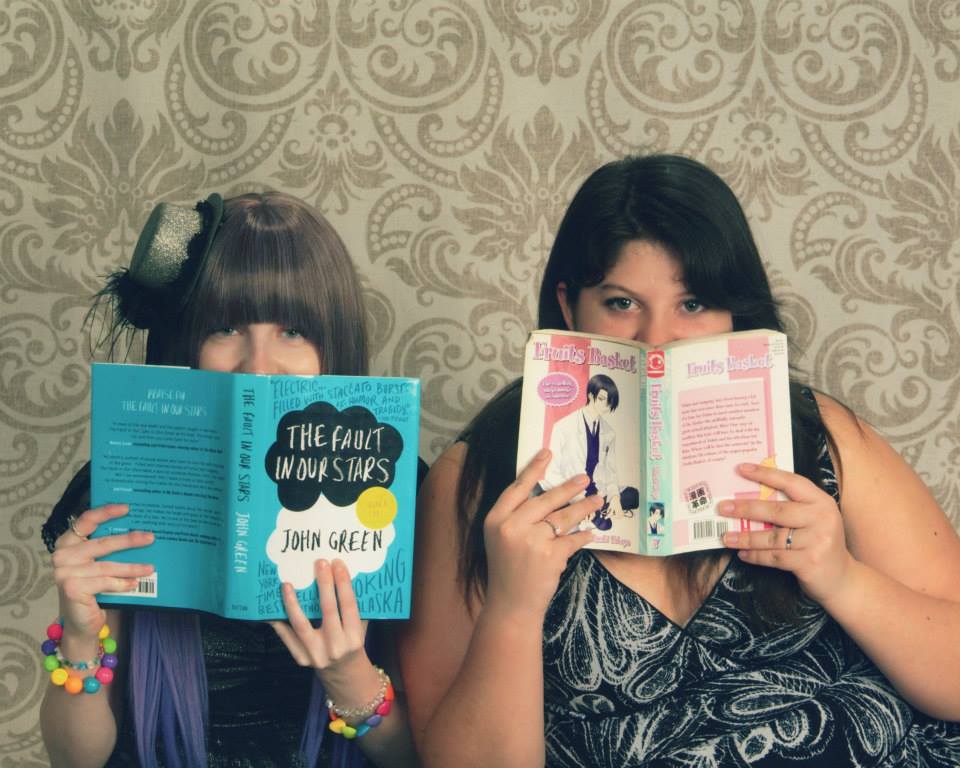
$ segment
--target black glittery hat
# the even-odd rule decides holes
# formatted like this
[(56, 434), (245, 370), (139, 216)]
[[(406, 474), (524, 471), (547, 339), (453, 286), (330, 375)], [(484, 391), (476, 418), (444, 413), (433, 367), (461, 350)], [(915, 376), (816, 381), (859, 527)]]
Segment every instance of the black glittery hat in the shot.
[(125, 328), (152, 329), (181, 312), (197, 266), (202, 262), (208, 252), (223, 217), (223, 200), (219, 194), (213, 193), (205, 200), (198, 202), (193, 208), (169, 203), (160, 203), (153, 209), (137, 241), (129, 267), (113, 273), (97, 298), (109, 301), (114, 310), (114, 331), (119, 332)]

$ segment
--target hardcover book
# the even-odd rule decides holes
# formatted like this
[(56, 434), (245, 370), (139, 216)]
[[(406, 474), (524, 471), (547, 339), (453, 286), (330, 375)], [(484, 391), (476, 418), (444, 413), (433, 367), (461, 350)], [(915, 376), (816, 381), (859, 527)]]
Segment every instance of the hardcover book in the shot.
[(363, 618), (405, 618), (409, 615), (419, 428), (420, 381), (403, 378), (237, 374), (162, 366), (94, 364), (92, 377), (91, 504), (129, 503), (130, 514), (99, 526), (96, 537), (146, 529), (156, 534), (152, 546), (118, 552), (104, 559), (155, 564), (156, 571), (130, 593), (97, 595), (100, 603), (194, 609), (233, 619), (269, 620), (286, 618), (280, 595), (281, 582), (292, 582), (308, 618), (321, 617), (313, 571), (315, 560), (340, 558), (348, 565)]
[(786, 336), (776, 331), (754, 330), (681, 340), (655, 348), (629, 340), (565, 331), (533, 331), (526, 346), (517, 462), (518, 472), (542, 446), (552, 449), (552, 459), (535, 493), (546, 491), (582, 472), (591, 478), (585, 493), (604, 497), (604, 507), (580, 526), (594, 530), (591, 547), (647, 555), (669, 555), (722, 547), (722, 536), (734, 524), (738, 530), (761, 529), (765, 524), (719, 517), (715, 505), (726, 498), (778, 498), (778, 492), (740, 477), (735, 466), (746, 461), (793, 471), (793, 463)]

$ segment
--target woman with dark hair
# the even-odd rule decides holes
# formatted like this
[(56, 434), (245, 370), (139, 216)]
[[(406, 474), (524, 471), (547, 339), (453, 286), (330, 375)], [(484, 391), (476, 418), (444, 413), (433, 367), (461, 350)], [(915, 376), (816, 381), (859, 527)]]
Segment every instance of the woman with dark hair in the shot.
[[(791, 388), (795, 473), (747, 464), (736, 468), (744, 477), (782, 491), (788, 500), (722, 500), (720, 514), (773, 523), (769, 530), (725, 535), (726, 549), (660, 558), (581, 548), (593, 535), (576, 527), (600, 505), (597, 495), (568, 504), (589, 482), (582, 474), (538, 496), (530, 495), (551, 459), (544, 450), (517, 476), (515, 469), (520, 390), (516, 382), (497, 395), (433, 467), (420, 494), (413, 617), (400, 641), (400, 663), (407, 681), (412, 728), (425, 764), (439, 766), (796, 766), (955, 766), (960, 764), (960, 724), (960, 669), (960, 539), (922, 482), (881, 437), (837, 402), (794, 384)], [(727, 185), (704, 165), (679, 156), (651, 156), (607, 163), (587, 179), (565, 213), (546, 267), (539, 300), (539, 326), (637, 339), (654, 346), (678, 339), (751, 328), (783, 329), (744, 211)]]
[[(51, 684), (40, 709), (43, 738), (54, 766), (142, 765), (147, 766), (316, 766), (332, 709), (352, 725), (366, 724), (388, 696), (389, 676), (370, 662), (349, 574), (342, 561), (317, 561), (316, 575), (321, 605), (340, 605), (315, 629), (305, 616), (289, 583), (281, 591), (289, 622), (237, 622), (189, 612), (99, 608), (96, 593), (128, 591), (152, 566), (97, 561), (105, 554), (149, 545), (154, 536), (146, 530), (89, 540), (99, 524), (127, 513), (125, 504), (89, 509), (89, 467), (78, 475), (44, 527), (44, 538), (52, 552), (62, 623), (57, 651), (77, 670), (102, 671), (77, 659), (104, 659), (101, 627), (120, 645), (119, 662), (108, 694), (74, 695)], [(137, 243), (129, 269), (116, 273), (99, 297), (113, 304), (114, 319), (107, 336), (112, 350), (129, 328), (148, 329), (147, 362), (231, 372), (366, 375), (368, 359), (363, 303), (358, 279), (347, 249), (329, 223), (303, 202), (279, 192), (239, 196), (224, 202), (215, 194), (192, 209), (162, 203), (154, 210)], [(332, 749), (326, 744), (324, 764), (365, 765), (362, 752), (379, 767), (417, 764), (400, 696), (375, 726), (361, 726), (352, 742), (337, 735)]]

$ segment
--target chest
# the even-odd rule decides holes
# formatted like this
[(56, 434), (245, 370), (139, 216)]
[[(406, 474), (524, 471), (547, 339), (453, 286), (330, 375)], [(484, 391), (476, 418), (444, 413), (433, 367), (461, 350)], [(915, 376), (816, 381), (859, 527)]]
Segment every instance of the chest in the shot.
[(703, 560), (698, 564), (673, 558), (649, 557), (602, 551), (593, 553), (599, 564), (619, 583), (642, 598), (671, 622), (684, 628), (710, 594), (729, 563), (730, 553), (723, 552)]

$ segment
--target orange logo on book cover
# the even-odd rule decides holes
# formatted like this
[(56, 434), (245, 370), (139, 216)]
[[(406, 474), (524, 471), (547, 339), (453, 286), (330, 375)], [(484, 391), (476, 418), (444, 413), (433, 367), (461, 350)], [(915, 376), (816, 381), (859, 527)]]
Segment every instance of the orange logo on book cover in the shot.
[(663, 350), (651, 350), (647, 356), (647, 378), (663, 378), (665, 369), (665, 354)]

